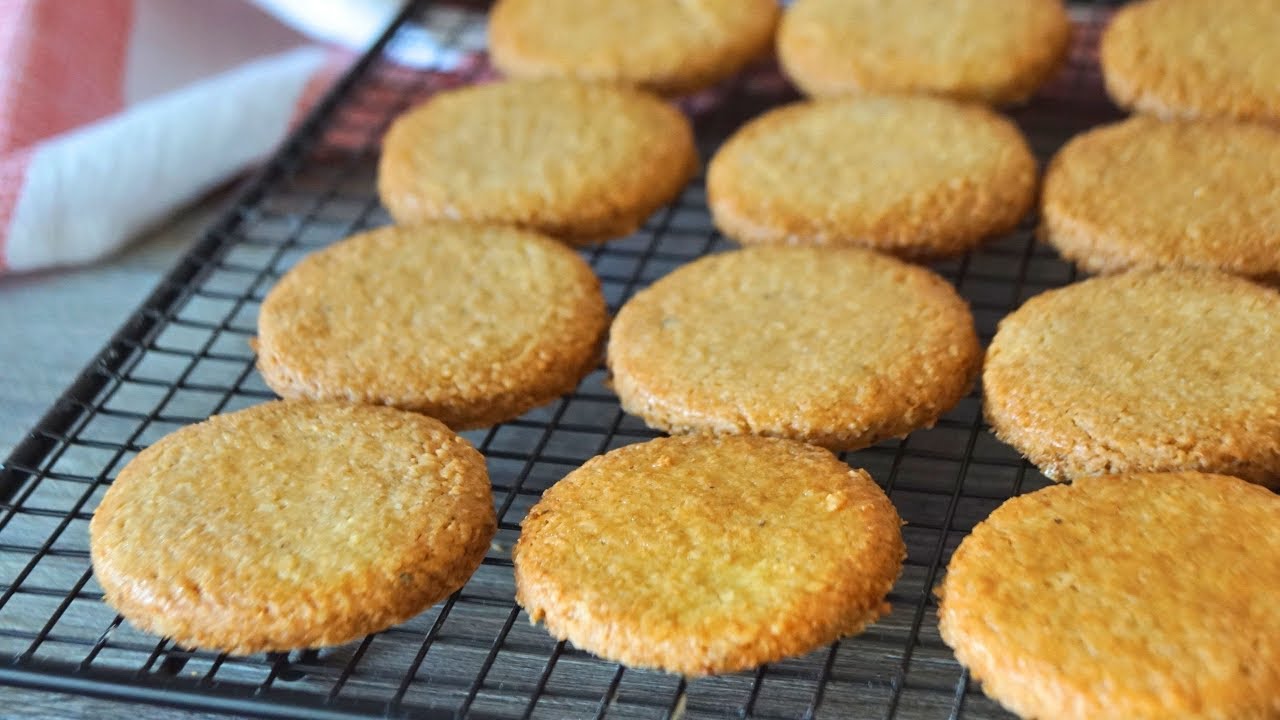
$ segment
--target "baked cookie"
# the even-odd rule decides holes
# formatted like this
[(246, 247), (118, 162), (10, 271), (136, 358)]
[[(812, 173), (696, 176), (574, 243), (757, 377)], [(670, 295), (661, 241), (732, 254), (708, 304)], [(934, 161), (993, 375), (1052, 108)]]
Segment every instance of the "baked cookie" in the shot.
[(1167, 117), (1228, 117), (1245, 120), (1280, 122), (1280, 16), (1280, 4), (1272, 0), (1145, 0), (1120, 8), (1102, 36), (1100, 52), (1107, 92), (1123, 107)]
[(988, 695), (1022, 717), (1056, 720), (1145, 719), (1268, 720), (1280, 714), (1280, 541), (1280, 496), (1231, 477), (1190, 472), (1091, 477), (1008, 500), (964, 539), (954, 555), (940, 589), (940, 634)]
[(1207, 271), (1165, 271), (1100, 277), (1038, 295), (1002, 321), (988, 351), (983, 377), (986, 416), (999, 438), (1019, 450), (1048, 476), (1057, 480), (1110, 473), (1191, 470), (1225, 473), (1275, 487), (1280, 474), (1280, 293), (1233, 276)]
[(1073, 139), (1052, 161), (1043, 184), (1042, 236), (1064, 256), (1089, 272), (1115, 272), (1133, 268), (1184, 267), (1210, 268), (1265, 279), (1280, 280), (1280, 192), (1280, 129), (1227, 121), (1163, 122), (1148, 116), (1136, 116), (1119, 123), (1098, 128)]
[(862, 249), (756, 248), (702, 258), (682, 267), (637, 294), (622, 307), (611, 330), (607, 355), (613, 385), (626, 411), (641, 416), (649, 426), (675, 433), (759, 434), (800, 440), (839, 450), (855, 449), (932, 424), (968, 392), (981, 364), (981, 351), (968, 307), (947, 282), (926, 269)]
[(1058, 69), (1065, 57), (1070, 38), (1071, 25), (1061, 0), (797, 0), (786, 13), (778, 30), (777, 50), (784, 72), (806, 95), (831, 96), (871, 92), (926, 93), (997, 104), (1023, 102)]
[(89, 527), (93, 570), (108, 603), (140, 629), (172, 638), (179, 645), (244, 654), (341, 644), (408, 619), (461, 587), (480, 564), (497, 526), (484, 459), (468, 443), (431, 418), (383, 407), (277, 401), (214, 417), (168, 435), (136, 456), (119, 474), (95, 512)]
[(553, 635), (610, 660), (688, 675), (734, 672), (803, 653), (864, 628), (889, 611), (886, 596), (900, 572), (905, 554), (898, 515), (886, 496), (864, 471), (851, 469), (826, 450), (790, 441), (755, 437), (686, 437), (659, 439), (618, 449), (592, 459), (548, 490), (522, 523), (522, 534), (513, 552), (518, 603)]
[(507, 420), (572, 390), (596, 364), (608, 314), (598, 280), (578, 254), (549, 238), (515, 228), (441, 223), (410, 227), (390, 226), (359, 234), (302, 259), (267, 295), (258, 317), (258, 367), (268, 386), (287, 399), (338, 400), (387, 405), (425, 413), (458, 430), (483, 427)]
[(699, 163), (689, 122), (676, 108), (637, 90), (566, 80), (498, 82), (443, 92), (396, 120), (385, 138), (379, 166), (378, 188), (381, 199), (397, 222), (405, 224), (444, 219), (508, 224), (538, 230), (570, 243), (588, 243), (626, 235), (638, 228), (648, 216), (677, 195)]
[(611, 0), (500, 0), (490, 14), (488, 29), (490, 59), (508, 76), (529, 78), (564, 77), (629, 84), (667, 95), (677, 95), (703, 89), (737, 72), (745, 63), (769, 50), (780, 11), (777, 0), (702, 0), (694, 4), (677, 0), (646, 0), (642, 2), (615, 2)]
[(870, 247), (917, 260), (960, 254), (972, 248), (985, 238), (1012, 229), (1035, 201), (1037, 162), (1014, 124), (985, 108), (925, 97), (887, 96), (792, 104), (768, 113), (740, 129), (715, 155), (708, 169), (707, 195), (716, 225), (727, 235), (743, 244), (853, 245)]

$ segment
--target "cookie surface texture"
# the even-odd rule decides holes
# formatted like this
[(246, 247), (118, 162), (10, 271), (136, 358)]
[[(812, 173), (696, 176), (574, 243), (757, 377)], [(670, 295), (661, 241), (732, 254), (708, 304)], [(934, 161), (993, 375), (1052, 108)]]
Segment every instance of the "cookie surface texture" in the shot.
[(1266, 280), (1280, 281), (1280, 192), (1280, 129), (1227, 121), (1165, 122), (1146, 116), (1138, 116), (1076, 137), (1055, 157), (1048, 170), (1043, 191), (1042, 236), (1062, 254), (1089, 272), (1115, 272), (1133, 268), (1186, 267), (1216, 269)]
[(276, 401), (212, 418), (170, 434), (140, 453), (120, 472), (91, 519), (90, 530), (92, 565), (109, 604), (142, 630), (171, 637), (177, 644), (242, 654), (337, 645), (407, 620), (462, 586), (480, 564), (496, 527), (485, 460), (465, 441), (431, 418), (390, 408)]
[(889, 611), (884, 599), (900, 572), (905, 553), (899, 517), (886, 496), (864, 471), (851, 469), (826, 450), (789, 441), (754, 437), (688, 437), (659, 439), (618, 449), (593, 459), (548, 490), (522, 523), (522, 533), (514, 552), (518, 602), (555, 636), (612, 661), (689, 675), (731, 672), (807, 652), (840, 637), (856, 633)]
[(341, 400), (393, 406), (426, 413), (457, 429), (484, 427), (516, 416), (571, 390), (598, 361), (600, 340), (607, 323), (607, 311), (597, 278), (577, 254), (550, 238), (510, 228), (441, 223), (409, 227), (387, 227), (354, 236), (306, 257), (285, 275), (269, 293), (259, 313), (258, 366), (268, 385), (286, 399)]
[(1055, 720), (1152, 720), (1177, 717), (1192, 720), (1269, 720), (1280, 715), (1280, 608), (1275, 593), (1280, 584), (1280, 496), (1232, 477), (1197, 473), (1098, 476), (1024, 495), (1006, 502), (964, 539), (952, 559), (940, 591), (940, 633), (987, 694), (1021, 716)]
[(1110, 96), (1123, 107), (1160, 116), (1189, 118), (1224, 117), (1280, 124), (1280, 30), (1280, 3), (1268, 0), (1147, 0), (1120, 8), (1103, 34), (1100, 50), (1105, 82)]
[(640, 91), (568, 80), (502, 81), (443, 92), (396, 120), (384, 140), (378, 179), (379, 195), (394, 219), (402, 225), (431, 220), (455, 220), (514, 225), (540, 231), (567, 242), (586, 243), (627, 235), (680, 191), (698, 164), (690, 123), (675, 107)]
[(884, 96), (795, 104), (772, 111), (739, 130), (714, 157), (708, 169), (708, 202), (718, 228), (742, 244), (783, 244), (870, 247), (904, 257), (923, 259), (961, 254), (989, 236), (1012, 229), (1034, 202), (1038, 164), (1015, 125), (985, 108), (933, 98)]
[(680, 268), (636, 295), (620, 310), (611, 331), (607, 355), (615, 389), (625, 411), (641, 416), (650, 426), (675, 433), (755, 434), (789, 438), (837, 449), (854, 449), (931, 425), (965, 395), (977, 373), (982, 357), (969, 308), (946, 281), (929, 271), (883, 255), (859, 249), (756, 248), (705, 257)]
[(745, 64), (770, 49), (780, 9), (776, 0), (645, 0), (641, 2), (613, 2), (609, 0), (501, 0), (491, 12), (488, 29), (491, 61), (509, 77), (564, 77), (630, 84), (668, 96), (701, 90), (733, 74)]
[(1015, 103), (1029, 98), (1060, 66), (1067, 50), (1072, 28), (1061, 0), (797, 0), (784, 16), (778, 31), (778, 55), (785, 73), (807, 95), (821, 97), (876, 92), (924, 93), (997, 104)]
[(1209, 271), (1136, 272), (1091, 279), (1036, 296), (1003, 320), (989, 348), (983, 373), (985, 412), (998, 437), (1020, 451), (1049, 477), (1059, 480), (1112, 473), (1193, 470), (1228, 474), (1275, 487), (1280, 473), (1280, 293), (1237, 277)]

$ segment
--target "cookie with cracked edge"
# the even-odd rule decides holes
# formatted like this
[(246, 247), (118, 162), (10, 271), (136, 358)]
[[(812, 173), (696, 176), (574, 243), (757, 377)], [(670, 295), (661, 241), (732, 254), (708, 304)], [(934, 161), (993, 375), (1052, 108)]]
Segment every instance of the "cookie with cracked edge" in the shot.
[(821, 97), (876, 92), (924, 93), (1002, 105), (1025, 101), (1060, 68), (1069, 47), (1071, 25), (1062, 0), (797, 0), (784, 15), (778, 31), (777, 50), (785, 74), (807, 95)]
[(378, 193), (393, 218), (401, 224), (448, 220), (503, 224), (536, 230), (576, 245), (622, 237), (638, 228), (648, 216), (677, 196), (699, 165), (690, 124), (679, 110), (658, 98), (638, 90), (564, 79), (498, 82), (443, 92), (397, 119), (385, 137), (378, 172)]
[(736, 132), (710, 161), (706, 192), (715, 223), (726, 235), (746, 245), (777, 244), (869, 247), (910, 259), (929, 259), (963, 254), (988, 237), (1013, 229), (1034, 203), (1038, 164), (1015, 124), (984, 107), (928, 97), (876, 96), (794, 104), (769, 112)]
[(953, 556), (939, 591), (940, 634), (988, 695), (1021, 716), (1055, 720), (1143, 719), (1270, 720), (1280, 716), (1280, 605), (1274, 596), (1280, 584), (1280, 496), (1229, 476), (1190, 472), (1089, 477), (1068, 486), (1054, 486), (1007, 501), (965, 538)]
[(168, 435), (136, 456), (119, 474), (95, 512), (89, 527), (92, 564), (109, 604), (142, 630), (170, 637), (180, 645), (244, 654), (338, 645), (407, 620), (461, 587), (478, 567), (497, 528), (484, 458), (440, 422), (420, 415), (383, 407), (275, 401), (211, 418)]
[(594, 458), (552, 487), (528, 513), (513, 553), (518, 602), (554, 636), (612, 661), (693, 676), (742, 670), (806, 652), (844, 636), (856, 634), (889, 611), (885, 598), (901, 571), (905, 551), (898, 514), (883, 492), (863, 470), (853, 470), (825, 449), (770, 437), (696, 437), (662, 438), (624, 447)]
[(1280, 195), (1273, 190), (1280, 186), (1280, 130), (1260, 125), (1221, 121), (1163, 121), (1147, 116), (1135, 116), (1127, 120), (1098, 128), (1073, 138), (1049, 164), (1042, 195), (1042, 237), (1081, 268), (1092, 273), (1170, 267), (1216, 269), (1272, 282), (1280, 281)]
[(666, 0), (621, 3), (608, 0), (501, 0), (490, 13), (488, 31), (491, 60), (506, 76), (526, 78), (563, 77), (628, 84), (666, 95), (679, 95), (704, 89), (734, 74), (749, 61), (770, 51), (780, 10), (776, 0), (705, 0), (695, 3)]
[(923, 268), (863, 249), (753, 248), (702, 258), (680, 268), (634, 296), (619, 311), (608, 340), (607, 359), (614, 387), (625, 411), (641, 416), (649, 426), (674, 433), (756, 434), (788, 438), (840, 450), (856, 449), (930, 425), (969, 392), (983, 357), (969, 308), (944, 279)]
[(1103, 276), (1037, 295), (1001, 321), (987, 354), (983, 378), (985, 414), (998, 437), (1015, 448), (1054, 480), (1124, 472), (1198, 471), (1228, 474), (1276, 488), (1280, 478), (1280, 293), (1242, 278), (1211, 271), (1172, 270)]
[(359, 234), (308, 256), (288, 272), (267, 295), (258, 317), (258, 367), (268, 386), (287, 399), (338, 400), (387, 405), (425, 413), (458, 430), (484, 427), (509, 419), (572, 390), (597, 363), (608, 314), (598, 279), (576, 253), (551, 238), (513, 228), (446, 223), (390, 226)]
[(1270, 0), (1146, 0), (1120, 8), (1103, 34), (1099, 51), (1107, 92), (1122, 107), (1167, 118), (1223, 117), (1280, 124), (1280, 32), (1280, 4)]

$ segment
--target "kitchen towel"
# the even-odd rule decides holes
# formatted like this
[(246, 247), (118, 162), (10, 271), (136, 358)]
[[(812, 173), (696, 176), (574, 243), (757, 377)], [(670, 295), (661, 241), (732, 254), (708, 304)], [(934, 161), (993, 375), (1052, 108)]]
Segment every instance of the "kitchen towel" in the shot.
[[(400, 8), (400, 0), (204, 0), (200, 2), (157, 0), (0, 0), (0, 272), (20, 272), (91, 261), (108, 254), (176, 209), (266, 156), (285, 136), (304, 105), (313, 101), (356, 52), (371, 43)], [(441, 48), (424, 29), (399, 33), (387, 55), (402, 67), (448, 71), (466, 61), (465, 50)], [(473, 44), (476, 52), (483, 46), (482, 34)], [(471, 19), (482, 27), (482, 15)]]

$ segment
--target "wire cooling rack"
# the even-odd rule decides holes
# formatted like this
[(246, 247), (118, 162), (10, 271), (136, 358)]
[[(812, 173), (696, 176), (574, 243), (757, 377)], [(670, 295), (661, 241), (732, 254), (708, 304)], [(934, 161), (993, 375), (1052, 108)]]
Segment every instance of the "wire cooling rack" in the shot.
[[(250, 346), (258, 306), (271, 284), (301, 256), (356, 231), (389, 222), (373, 191), (379, 139), (393, 117), (435, 90), (485, 77), (483, 57), (450, 75), (399, 70), (383, 58), (387, 44), (425, 27), (449, 48), (476, 43), (475, 10), (422, 2), (409, 8), (324, 100), (244, 192), (235, 207), (194, 246), (6, 461), (0, 485), (0, 683), (212, 711), (277, 717), (714, 718), (1009, 718), (970, 681), (938, 636), (933, 588), (960, 538), (1005, 499), (1048, 482), (986, 430), (976, 391), (931, 429), (845, 456), (880, 480), (908, 524), (903, 531), (910, 551), (903, 576), (890, 595), (893, 612), (862, 635), (749, 673), (694, 680), (619, 667), (553, 640), (514, 605), (510, 552), (522, 517), (545, 488), (595, 454), (655, 435), (622, 411), (597, 369), (572, 394), (518, 419), (469, 436), (488, 459), (501, 526), (494, 545), (477, 574), (460, 592), (410, 622), (346, 646), (318, 651), (238, 657), (182, 648), (134, 630), (104, 604), (89, 565), (87, 523), (111, 479), (141, 448), (185, 424), (274, 397), (255, 372)], [(710, 225), (701, 176), (629, 238), (585, 250), (613, 310), (635, 291), (690, 259), (729, 247)], [(998, 319), (1031, 295), (1074, 280), (1073, 270), (1032, 238), (1035, 219), (962, 259), (934, 266), (972, 303), (981, 335), (989, 340)], [(1014, 115), (1042, 160), (1075, 132), (1118, 116), (1103, 95), (1094, 55), (1105, 3), (1073, 7), (1078, 33), (1064, 75)], [(764, 67), (690, 104), (704, 159), (733, 128), (755, 113), (794, 97), (774, 72)]]

